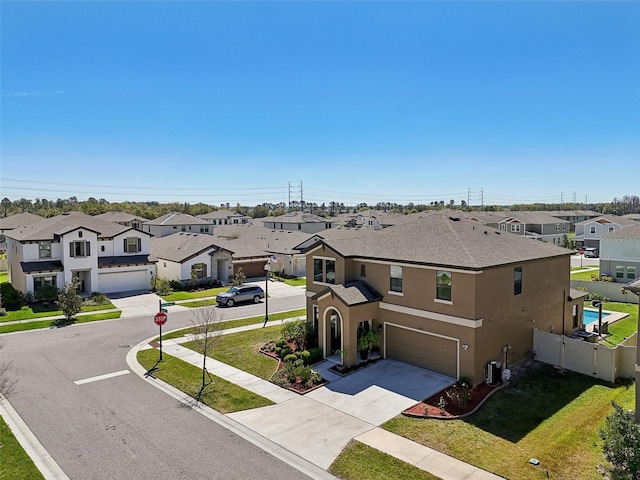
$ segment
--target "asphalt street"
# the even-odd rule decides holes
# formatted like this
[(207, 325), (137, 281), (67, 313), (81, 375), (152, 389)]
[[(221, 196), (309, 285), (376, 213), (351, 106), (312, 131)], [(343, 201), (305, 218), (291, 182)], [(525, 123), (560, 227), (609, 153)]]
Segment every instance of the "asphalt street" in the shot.
[[(193, 479), (197, 478), (262, 479), (306, 478), (302, 473), (180, 403), (132, 373), (79, 384), (73, 382), (129, 369), (125, 359), (131, 346), (158, 333), (158, 328), (149, 316), (83, 324), (68, 327), (8, 335), (6, 349), (2, 352), (16, 365), (19, 381), (10, 400), (15, 409), (54, 459), (71, 479)], [(269, 311), (274, 312), (304, 307), (304, 296), (269, 299)], [(225, 318), (264, 315), (264, 304), (223, 309)], [(170, 313), (164, 332), (190, 325), (191, 311)]]

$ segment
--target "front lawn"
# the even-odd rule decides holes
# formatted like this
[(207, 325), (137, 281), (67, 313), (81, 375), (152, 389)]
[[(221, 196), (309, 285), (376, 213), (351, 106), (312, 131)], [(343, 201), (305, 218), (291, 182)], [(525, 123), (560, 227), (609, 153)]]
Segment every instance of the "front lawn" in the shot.
[[(259, 352), (260, 347), (268, 341), (279, 339), (282, 330), (282, 326), (273, 326), (260, 329), (221, 336), (217, 343), (213, 348), (213, 352), (210, 356), (215, 359), (261, 378), (268, 380), (274, 373), (278, 365), (277, 361)], [(189, 342), (182, 345), (195, 351), (199, 351), (197, 342)]]
[(367, 480), (381, 478), (388, 480), (438, 480), (439, 478), (414, 466), (359, 442), (351, 441), (332, 464), (328, 472), (343, 480)]
[[(8, 311), (6, 316), (0, 317), (0, 322), (5, 322), (57, 316), (63, 315), (63, 313), (53, 302), (50, 306), (45, 306), (39, 303), (35, 303), (28, 306), (23, 306), (20, 310)], [(115, 309), (115, 306), (111, 303), (100, 305), (83, 305), (81, 312), (88, 312)]]
[[(385, 429), (479, 467), (510, 479), (603, 479), (596, 467), (604, 463), (598, 431), (612, 410), (611, 401), (615, 401), (625, 408), (634, 408), (635, 389), (633, 384), (613, 385), (571, 372), (562, 372), (546, 365), (537, 366), (519, 375), (509, 387), (497, 393), (475, 414), (465, 420), (443, 420), (397, 417), (382, 425)], [(540, 466), (534, 467), (528, 463), (531, 458), (540, 459)]]
[[(52, 320), (47, 320), (30, 322), (8, 325), (2, 325), (0, 322), (0, 333), (5, 333), (38, 329), (46, 328), (61, 327), (65, 325), (66, 321), (65, 319), (50, 321)], [(71, 323), (75, 324), (84, 323), (103, 320), (119, 318), (123, 312), (117, 311), (115, 312), (110, 312), (79, 316)]]
[(212, 288), (203, 290), (185, 291), (177, 291), (169, 295), (162, 296), (163, 299), (168, 302), (173, 301), (195, 299), (203, 298), (208, 297), (213, 297), (217, 296), (220, 292), (226, 292), (231, 287), (221, 287), (217, 288)]
[[(575, 273), (572, 272), (570, 278), (571, 280), (592, 281), (592, 275), (599, 276), (599, 268), (595, 268), (587, 271), (583, 271)], [(589, 267), (584, 267), (587, 268)]]
[[(159, 353), (155, 348), (139, 351), (137, 358), (141, 365), (148, 370), (158, 366), (158, 369), (153, 372), (153, 376), (162, 380), (193, 397), (197, 394), (200, 388), (202, 371), (201, 369), (163, 352), (163, 361), (158, 363)], [(211, 374), (212, 383), (207, 386), (199, 401), (222, 413), (227, 413), (272, 405), (271, 401), (263, 397)]]
[(304, 277), (298, 277), (300, 278), (282, 279), (277, 279), (291, 286), (306, 286), (306, 278)]
[(31, 459), (25, 452), (4, 420), (0, 416), (0, 479), (15, 479), (36, 480), (44, 478)]
[(0, 271), (0, 284), (8, 281), (8, 272), (6, 271)]
[(603, 310), (608, 310), (627, 313), (630, 315), (623, 319), (617, 321), (609, 325), (609, 331), (610, 335), (606, 338), (606, 342), (599, 342), (606, 345), (611, 344), (617, 345), (638, 330), (638, 306), (634, 304), (629, 304), (613, 302), (602, 303), (603, 307)]

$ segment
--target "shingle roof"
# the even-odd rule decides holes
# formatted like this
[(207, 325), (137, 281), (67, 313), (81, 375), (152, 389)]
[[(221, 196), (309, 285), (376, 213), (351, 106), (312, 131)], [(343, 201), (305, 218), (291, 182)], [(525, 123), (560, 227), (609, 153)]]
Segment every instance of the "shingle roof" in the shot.
[(475, 222), (439, 214), (429, 214), (414, 220), (354, 238), (328, 240), (323, 242), (343, 256), (371, 258), (393, 261), (472, 269), (477, 269), (537, 259), (571, 255), (573, 251), (548, 243), (525, 238), (521, 236), (503, 233), (491, 227), (479, 225)]
[(155, 237), (151, 238), (151, 253), (155, 258), (168, 260), (176, 262), (181, 262), (206, 250), (224, 248), (232, 252), (230, 248), (220, 246), (220, 241), (211, 235), (180, 232), (163, 237)]
[(380, 300), (382, 296), (366, 283), (362, 281), (355, 281), (339, 285), (332, 285), (320, 292), (314, 295), (313, 298), (315, 299), (324, 295), (329, 291), (331, 292), (342, 301), (345, 305), (350, 306), (367, 303)]
[(639, 278), (627, 284), (623, 287), (625, 290), (628, 290), (640, 295), (640, 278)]
[(241, 213), (228, 210), (221, 209), (205, 214), (201, 214), (196, 217), (199, 218), (208, 220), (217, 219), (221, 219), (237, 217), (246, 218), (247, 216), (241, 214)]
[(628, 218), (612, 215), (602, 215), (602, 216), (595, 218), (585, 220), (577, 223), (576, 225), (586, 225), (593, 222), (604, 223), (609, 223), (609, 222), (618, 224), (622, 226), (625, 225), (632, 225), (636, 223), (635, 221)]
[(570, 288), (570, 292), (569, 294), (570, 300), (575, 300), (588, 296), (590, 293), (587, 291), (579, 290), (574, 288)]
[(78, 228), (82, 228), (96, 232), (100, 238), (110, 238), (126, 231), (131, 230), (131, 227), (121, 225), (78, 212), (70, 212), (70, 213), (44, 219), (30, 225), (19, 227), (6, 233), (6, 235), (19, 241), (31, 241), (50, 240), (54, 239), (56, 235), (62, 235)]
[(636, 222), (632, 222), (632, 224), (628, 226), (625, 226), (617, 230), (610, 232), (604, 233), (601, 235), (601, 239), (624, 238), (636, 239), (640, 239), (640, 223)]
[(133, 215), (125, 212), (117, 212), (113, 211), (111, 212), (106, 212), (102, 214), (95, 215), (95, 217), (100, 219), (117, 223), (124, 222), (129, 222), (137, 220), (148, 221), (145, 217)]
[(291, 231), (272, 229), (267, 228), (253, 224), (247, 224), (243, 225), (223, 226), (215, 227), (214, 236), (228, 239), (233, 241), (232, 244), (237, 250), (250, 248), (266, 252), (282, 254), (288, 254), (299, 253), (294, 249), (299, 244), (312, 237), (312, 234), (296, 231)]
[(147, 264), (156, 263), (157, 259), (154, 258), (150, 255), (123, 255), (125, 256), (102, 257), (98, 257), (98, 266), (101, 267), (134, 264)]
[(0, 230), (14, 229), (18, 227), (26, 226), (40, 221), (45, 218), (28, 212), (17, 214), (2, 218), (0, 218)]
[(320, 217), (314, 214), (310, 214), (301, 212), (292, 212), (276, 217), (267, 217), (260, 219), (264, 222), (271, 223), (275, 222), (280, 223), (320, 223), (331, 222), (331, 220), (326, 218)]
[(202, 225), (211, 223), (207, 221), (203, 221), (203, 219), (195, 217), (191, 215), (182, 213), (175, 212), (171, 212), (155, 219), (145, 222), (145, 225)]
[(20, 262), (22, 270), (25, 273), (51, 271), (60, 271), (64, 270), (64, 266), (60, 260), (56, 260), (54, 261), (47, 261), (25, 262)]

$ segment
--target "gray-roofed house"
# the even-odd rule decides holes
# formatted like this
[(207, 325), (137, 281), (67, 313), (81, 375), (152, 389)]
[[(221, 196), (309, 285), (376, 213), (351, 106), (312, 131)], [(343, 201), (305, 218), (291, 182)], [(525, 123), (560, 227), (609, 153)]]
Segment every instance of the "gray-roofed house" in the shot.
[(196, 234), (182, 232), (164, 237), (154, 237), (151, 242), (151, 253), (157, 260), (157, 277), (178, 281), (185, 285), (194, 282), (199, 284), (216, 283), (226, 284), (233, 273), (232, 256), (233, 252), (225, 246), (220, 246), (218, 241), (212, 235)]
[(104, 220), (135, 228), (142, 231), (142, 226), (145, 222), (149, 221), (149, 219), (139, 216), (131, 214), (124, 212), (118, 212), (112, 211), (110, 212), (106, 212), (102, 214), (95, 215), (95, 217)]
[(581, 327), (582, 299), (570, 296), (570, 261), (571, 251), (550, 243), (532, 241), (521, 236), (508, 234), (473, 221), (431, 213), (407, 222), (363, 235), (320, 241), (307, 249), (307, 318), (314, 323), (324, 358), (330, 358), (338, 350), (346, 350), (344, 361), (347, 366), (357, 363), (357, 332), (372, 330), (381, 333), (382, 355), (456, 378), (466, 376), (476, 384), (484, 380), (484, 369), (491, 360), (510, 364), (530, 358), (534, 329), (568, 334)]
[(606, 274), (610, 276), (618, 283), (628, 283), (633, 281), (640, 276), (640, 224), (636, 223), (635, 224), (607, 233), (602, 234), (600, 238), (599, 265), (601, 274)]
[(85, 294), (95, 292), (109, 293), (149, 289), (155, 269), (155, 261), (150, 255), (150, 235), (136, 229), (96, 218), (79, 212), (73, 212), (43, 219), (30, 225), (17, 228), (7, 232), (8, 277), (13, 287), (25, 293), (32, 292), (37, 298), (39, 287), (51, 285), (61, 288), (76, 276), (80, 282), (80, 291)]
[(155, 237), (162, 237), (181, 232), (207, 234), (212, 235), (214, 228), (213, 224), (206, 220), (182, 213), (172, 212), (143, 223), (143, 231), (149, 233)]
[(584, 247), (589, 247), (600, 248), (600, 239), (603, 234), (609, 233), (636, 224), (636, 222), (630, 219), (618, 216), (608, 215), (604, 215), (594, 219), (586, 220), (575, 225), (575, 235), (574, 240), (580, 245)]
[(252, 217), (228, 210), (222, 209), (205, 214), (201, 214), (196, 217), (206, 220), (214, 225), (238, 225), (252, 223)]
[(0, 218), (0, 243), (5, 241), (4, 233), (13, 230), (17, 228), (27, 226), (44, 219), (45, 218), (28, 212), (24, 212), (6, 217)]
[(565, 245), (571, 226), (570, 222), (550, 215), (546, 212), (538, 211), (503, 211), (501, 212), (475, 212), (466, 214), (465, 217), (475, 220), (499, 230), (524, 236), (528, 238), (539, 240), (556, 244), (561, 246)]
[(305, 233), (315, 233), (323, 230), (332, 228), (332, 220), (321, 217), (314, 214), (310, 214), (301, 212), (291, 212), (280, 216), (274, 217), (266, 217), (262, 219), (264, 228), (276, 230), (299, 231)]

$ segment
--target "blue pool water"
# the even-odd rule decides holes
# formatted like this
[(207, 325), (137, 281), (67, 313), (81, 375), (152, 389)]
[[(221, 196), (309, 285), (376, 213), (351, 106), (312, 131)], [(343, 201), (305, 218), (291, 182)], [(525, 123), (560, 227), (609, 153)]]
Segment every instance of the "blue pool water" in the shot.
[[(585, 308), (584, 312), (584, 316), (583, 323), (586, 324), (590, 324), (596, 322), (598, 322), (599, 315), (597, 311), (587, 310)], [(603, 321), (609, 315), (611, 314), (604, 312), (602, 314)]]

